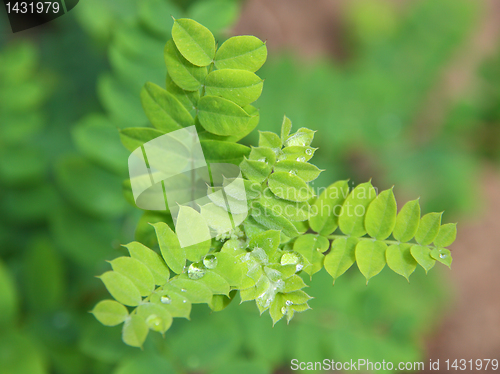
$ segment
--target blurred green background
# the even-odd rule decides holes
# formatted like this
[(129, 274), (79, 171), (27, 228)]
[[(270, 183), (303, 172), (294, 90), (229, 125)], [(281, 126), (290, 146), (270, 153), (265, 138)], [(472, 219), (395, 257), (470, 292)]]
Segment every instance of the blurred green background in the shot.
[[(317, 129), (315, 162), (326, 171), (315, 182), (315, 187), (325, 186), (339, 179), (350, 178), (356, 184), (371, 178), (379, 190), (395, 185), (399, 204), (419, 196), (425, 211), (445, 211), (446, 222), (463, 221), (465, 228), (472, 217), (480, 222), (491, 197), (483, 192), (484, 170), (495, 177), (500, 159), (500, 46), (498, 31), (487, 27), (489, 22), (500, 24), (500, 11), (492, 22), (490, 1), (451, 0), (379, 1), (293, 0), (276, 2), (224, 0), (84, 0), (68, 14), (38, 28), (12, 34), (4, 12), (0, 12), (0, 369), (1, 373), (128, 373), (289, 373), (291, 358), (303, 361), (366, 359), (391, 362), (422, 361), (445, 352), (433, 350), (433, 341), (446, 342), (446, 335), (432, 334), (450, 315), (455, 293), (462, 299), (460, 272), (451, 283), (447, 273), (436, 271), (426, 275), (418, 268), (410, 286), (404, 278), (385, 270), (367, 286), (357, 269), (352, 269), (333, 287), (325, 271), (315, 276), (310, 289), (312, 310), (297, 316), (288, 326), (281, 321), (273, 328), (268, 316), (260, 317), (254, 304), (233, 304), (222, 312), (211, 314), (207, 306), (194, 307), (191, 321), (176, 321), (165, 337), (150, 333), (143, 351), (122, 344), (119, 328), (103, 327), (88, 312), (107, 292), (96, 276), (109, 269), (106, 261), (126, 253), (119, 245), (134, 240), (134, 231), (141, 214), (125, 202), (120, 184), (127, 176), (127, 152), (122, 146), (116, 129), (148, 125), (139, 100), (140, 89), (147, 80), (164, 86), (163, 48), (175, 17), (191, 17), (213, 30), (219, 43), (236, 33), (252, 33), (269, 42), (269, 60), (259, 73), (265, 79), (264, 92), (256, 105), (260, 110), (260, 130), (279, 131), (284, 112), (296, 127)], [(253, 132), (243, 142), (256, 145), (257, 134)], [(474, 48), (477, 38), (487, 41), (485, 48)], [(456, 245), (455, 262), (460, 253), (461, 236)], [(468, 237), (476, 235), (473, 229), (465, 230)], [(498, 333), (498, 324), (489, 334)]]

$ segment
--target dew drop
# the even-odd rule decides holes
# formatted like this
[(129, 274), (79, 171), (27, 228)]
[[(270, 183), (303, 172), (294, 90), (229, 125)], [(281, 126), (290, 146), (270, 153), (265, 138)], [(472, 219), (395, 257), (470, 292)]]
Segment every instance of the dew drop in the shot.
[(441, 254), (438, 256), (442, 259), (446, 258), (447, 256), (445, 254)]
[(306, 149), (305, 153), (308, 155), (312, 155), (312, 150), (308, 148), (309, 149)]
[(305, 157), (299, 157), (295, 160), (301, 162), (305, 162)]
[(286, 307), (282, 307), (281, 310), (282, 314), (286, 315), (288, 312), (288, 308)]
[(146, 324), (151, 328), (154, 330), (158, 330), (161, 325), (162, 320), (161, 319), (161, 318), (154, 314), (150, 314), (146, 319)]
[(292, 305), (294, 303), (290, 300), (287, 300), (285, 304), (288, 306)]
[(264, 157), (257, 160), (260, 162), (262, 162), (266, 163), (267, 161), (268, 160)]
[(187, 290), (185, 288), (181, 288), (181, 292), (186, 292)]
[(171, 299), (169, 296), (162, 296), (160, 300), (162, 302), (160, 303), (166, 304), (170, 304), (172, 300)]
[(216, 257), (213, 255), (208, 255), (203, 259), (203, 263), (207, 269), (215, 269), (217, 266), (218, 261)]
[(188, 275), (190, 279), (196, 280), (202, 278), (205, 274), (206, 271), (200, 263), (193, 263), (189, 266), (188, 271)]
[(300, 264), (300, 263), (296, 265), (296, 272), (298, 272), (302, 270), (303, 268), (303, 264)]
[(183, 303), (187, 303), (187, 300), (185, 299), (184, 298)]
[(289, 174), (293, 175), (297, 175), (295, 171), (294, 170), (290, 170), (289, 173)]

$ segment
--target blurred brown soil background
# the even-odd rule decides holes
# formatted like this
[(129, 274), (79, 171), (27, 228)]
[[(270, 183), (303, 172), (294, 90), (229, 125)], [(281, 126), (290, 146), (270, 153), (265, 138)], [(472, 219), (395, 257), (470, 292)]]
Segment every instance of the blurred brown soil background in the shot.
[[(425, 341), (429, 359), (441, 361), (440, 370), (431, 373), (447, 373), (443, 360), (449, 359), (500, 359), (500, 273), (498, 269), (500, 262), (500, 174), (497, 169), (484, 165), (481, 184), (482, 208), (475, 217), (460, 219), (458, 238), (452, 247), (454, 260), (451, 272), (446, 273), (455, 290), (454, 302), (439, 328)], [(268, 41), (269, 50), (293, 50), (301, 58), (308, 60), (327, 55), (338, 59), (344, 56), (342, 41), (342, 7), (348, 0), (247, 0), (244, 6), (241, 20), (234, 28), (235, 34), (252, 34)], [(468, 89), (474, 86), (475, 74), (482, 61), (494, 52), (500, 43), (500, 0), (470, 0), (484, 2), (484, 11), (476, 29), (465, 43), (458, 49), (422, 107), (422, 112), (415, 121), (422, 135), (419, 140), (425, 140), (432, 136), (441, 124), (451, 104)], [(409, 0), (390, 0), (404, 6)]]

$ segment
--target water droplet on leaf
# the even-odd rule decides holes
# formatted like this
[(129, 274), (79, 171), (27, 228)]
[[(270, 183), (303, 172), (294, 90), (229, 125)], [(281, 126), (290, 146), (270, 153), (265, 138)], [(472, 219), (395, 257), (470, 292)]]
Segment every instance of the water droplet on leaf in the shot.
[(294, 303), (290, 300), (287, 300), (285, 304), (288, 306), (292, 305)]
[(203, 260), (203, 264), (204, 264), (206, 268), (211, 269), (215, 269), (217, 266), (217, 258), (213, 255), (207, 255)]
[(170, 304), (171, 302), (171, 298), (168, 296), (162, 296), (160, 300), (162, 302), (160, 303), (166, 304)]
[(196, 280), (202, 278), (205, 274), (206, 270), (205, 269), (201, 263), (193, 263), (189, 266), (188, 271), (188, 275), (190, 279)]
[(305, 153), (308, 155), (312, 155), (312, 150), (308, 148), (309, 149), (306, 149)]

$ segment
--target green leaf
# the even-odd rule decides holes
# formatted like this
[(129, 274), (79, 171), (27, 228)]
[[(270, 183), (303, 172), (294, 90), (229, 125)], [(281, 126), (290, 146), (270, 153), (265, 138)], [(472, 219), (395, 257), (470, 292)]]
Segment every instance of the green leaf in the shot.
[(413, 245), (411, 248), (411, 254), (416, 261), (425, 269), (426, 273), (435, 265), (435, 259), (432, 258), (430, 254), (430, 248), (429, 248), (425, 246), (417, 245)]
[(263, 249), (269, 257), (273, 256), (276, 252), (280, 243), (280, 232), (275, 230), (269, 230), (260, 234), (259, 234), (252, 237), (248, 245), (249, 248), (253, 249), (257, 247)]
[(102, 300), (95, 306), (91, 313), (95, 316), (96, 319), (104, 325), (109, 326), (114, 326), (119, 324), (125, 321), (129, 315), (127, 308), (123, 305), (113, 300)]
[(339, 277), (353, 265), (356, 259), (355, 254), (355, 249), (359, 239), (345, 237), (347, 238), (337, 238), (332, 244), (330, 252), (325, 256), (324, 263), (325, 270), (333, 277), (333, 284), (336, 280)]
[(417, 266), (417, 263), (411, 254), (411, 249), (412, 245), (403, 243), (398, 245), (390, 245), (387, 249), (386, 254), (386, 258), (388, 266), (396, 273), (401, 275), (409, 281), (409, 276), (413, 273)]
[(313, 197), (313, 195), (307, 184), (299, 177), (285, 172), (274, 172), (269, 178), (268, 185), (273, 193), (280, 198), (292, 201), (299, 202), (307, 201)]
[(385, 267), (386, 261), (385, 253), (386, 253), (387, 246), (384, 242), (368, 240), (361, 240), (357, 245), (355, 250), (356, 260), (358, 267), (368, 282), (372, 277), (376, 275)]
[(212, 71), (206, 78), (205, 83), (206, 95), (215, 96), (219, 96), (231, 101), (242, 107), (256, 101), (262, 93), (263, 83), (262, 79), (252, 72), (244, 70), (223, 69)]
[(183, 272), (186, 261), (186, 254), (184, 248), (181, 248), (178, 238), (166, 223), (159, 222), (152, 224), (156, 232), (161, 253), (164, 260), (171, 270), (178, 274)]
[(292, 123), (290, 119), (285, 115), (283, 119), (282, 125), (281, 128), (281, 140), (282, 144), (285, 144), (289, 136), (290, 132), (292, 128)]
[(153, 292), (155, 285), (154, 279), (152, 274), (148, 267), (138, 260), (130, 257), (122, 256), (124, 257), (119, 257), (110, 262), (111, 265), (114, 271), (123, 275), (130, 279), (137, 288), (142, 296), (148, 296)]
[(169, 74), (167, 74), (166, 83), (166, 90), (175, 96), (175, 97), (185, 108), (189, 113), (193, 114), (197, 107), (200, 96), (199, 91), (186, 91), (181, 88), (174, 82)]
[(273, 149), (280, 149), (282, 145), (281, 141), (278, 135), (272, 132), (264, 131), (259, 131), (259, 147), (268, 147)]
[(180, 53), (191, 63), (198, 66), (208, 66), (213, 60), (215, 56), (215, 40), (213, 35), (208, 29), (192, 19), (176, 19), (172, 31), (172, 37)]
[(312, 206), (311, 211), (313, 215), (309, 219), (309, 225), (313, 230), (322, 235), (328, 235), (335, 231), (338, 226), (338, 219), (344, 202), (349, 193), (348, 180), (336, 182), (326, 188)]
[(191, 115), (176, 97), (167, 91), (152, 83), (147, 82), (141, 92), (141, 99), (143, 108), (148, 118), (155, 128), (168, 133), (182, 128), (194, 125), (194, 120)]
[(428, 245), (432, 243), (437, 236), (440, 229), (442, 213), (428, 213), (421, 218), (419, 224), (418, 229), (415, 235), (415, 239), (419, 245)]
[(280, 161), (283, 160), (295, 161), (306, 162), (310, 160), (313, 156), (317, 148), (313, 148), (308, 146), (290, 146), (283, 149), (282, 152), (278, 158)]
[(251, 214), (254, 220), (259, 224), (263, 226), (268, 229), (277, 230), (281, 230), (283, 234), (291, 238), (295, 237), (299, 235), (299, 233), (293, 224), (284, 217), (275, 215), (272, 211), (266, 208), (257, 202), (253, 202), (252, 207)]
[(365, 227), (368, 235), (379, 240), (385, 240), (392, 232), (396, 222), (397, 208), (396, 201), (392, 189), (381, 192), (369, 205), (366, 213), (365, 222)]
[(266, 147), (251, 147), (251, 151), (249, 156), (249, 160), (255, 161), (259, 161), (270, 165), (274, 165), (276, 161), (276, 156), (275, 152), (271, 149)]
[(295, 274), (285, 280), (285, 286), (283, 290), (284, 293), (292, 292), (300, 290), (303, 288), (307, 287), (307, 286), (301, 277)]
[(267, 56), (267, 49), (265, 43), (253, 36), (235, 36), (225, 41), (218, 50), (215, 57), (215, 66), (219, 69), (241, 69), (253, 72), (257, 71), (265, 63)]
[(299, 237), (295, 242), (293, 248), (294, 251), (302, 255), (305, 262), (303, 270), (311, 276), (323, 268), (323, 261), (324, 257), (323, 252), (327, 251), (330, 245), (329, 240), (323, 237), (311, 234), (306, 234)]
[(346, 199), (343, 204), (341, 213), (339, 217), (339, 225), (342, 232), (353, 237), (360, 237), (367, 233), (364, 224), (364, 219), (368, 205), (376, 198), (376, 192), (370, 181), (357, 186), (349, 195)]
[(212, 293), (208, 287), (202, 283), (194, 280), (178, 278), (173, 278), (169, 283), (173, 286), (180, 288), (182, 293), (190, 302), (194, 304), (201, 303), (209, 303), (212, 298)]
[(120, 131), (120, 137), (123, 144), (130, 152), (132, 152), (146, 143), (153, 139), (165, 134), (165, 132), (156, 129), (143, 127), (141, 128), (127, 128)]
[(169, 312), (172, 317), (183, 318), (189, 319), (190, 314), (192, 305), (183, 294), (184, 294), (181, 290), (173, 286), (168, 283), (164, 284), (164, 290), (158, 291), (151, 296), (151, 302), (159, 303), (160, 306), (164, 308)]
[(208, 163), (231, 163), (237, 165), (239, 165), (245, 156), (248, 156), (250, 152), (250, 148), (240, 144), (234, 143), (215, 140), (201, 140), (200, 142), (202, 147), (205, 158)]
[(240, 164), (240, 168), (244, 176), (249, 180), (254, 181), (258, 183), (262, 183), (271, 174), (272, 170), (272, 165), (271, 165), (264, 161), (249, 160), (245, 158)]
[(214, 295), (211, 302), (209, 303), (209, 307), (214, 311), (220, 311), (224, 309), (229, 305), (236, 295), (238, 290), (234, 290), (230, 292), (229, 296), (223, 295)]
[(446, 224), (440, 226), (439, 232), (437, 236), (434, 240), (434, 245), (437, 247), (446, 247), (450, 245), (455, 241), (457, 232), (456, 223), (450, 223)]
[(125, 321), (122, 332), (122, 338), (124, 342), (128, 345), (135, 347), (142, 347), (143, 344), (148, 334), (149, 329), (143, 317), (136, 315), (131, 315), (130, 318)]
[(217, 260), (217, 266), (212, 270), (221, 276), (229, 283), (231, 287), (239, 287), (241, 284), (243, 276), (243, 269), (246, 268), (246, 265), (240, 262), (237, 257), (233, 255), (226, 252), (219, 252), (214, 254)]
[(284, 315), (283, 311), (286, 306), (286, 298), (285, 296), (281, 294), (277, 294), (270, 306), (269, 311), (271, 317), (273, 321), (273, 327)]
[(167, 282), (170, 276), (169, 270), (161, 256), (159, 254), (138, 242), (132, 242), (125, 245), (129, 252), (131, 257), (136, 259), (145, 265), (151, 272), (154, 278), (155, 285), (162, 285)]
[(205, 96), (200, 99), (198, 117), (201, 125), (208, 131), (214, 134), (223, 136), (230, 135), (234, 135), (245, 131), (250, 122), (250, 115), (238, 105), (224, 98), (213, 96)]
[[(210, 247), (211, 236), (210, 235), (210, 230), (205, 220), (201, 214), (191, 207), (180, 205), (176, 225), (176, 233), (180, 244), (185, 250), (186, 256), (190, 261), (194, 261), (198, 260), (207, 253)], [(190, 247), (189, 250), (185, 247)]]
[(287, 142), (283, 143), (285, 147), (294, 146), (309, 146), (313, 140), (315, 131), (306, 128), (302, 128), (292, 135), (288, 137)]
[(420, 219), (420, 207), (418, 199), (407, 202), (400, 211), (396, 219), (396, 223), (394, 228), (393, 235), (395, 239), (401, 242), (407, 242), (412, 239), (415, 235), (417, 231), (419, 225)]
[(172, 323), (172, 317), (170, 313), (164, 308), (160, 305), (152, 303), (145, 303), (140, 305), (137, 309), (137, 315), (144, 319), (149, 329), (162, 333), (166, 332), (170, 327)]
[(310, 214), (311, 206), (306, 202), (293, 202), (276, 197), (270, 190), (269, 188), (265, 188), (261, 194), (259, 202), (265, 207), (272, 211), (276, 215), (280, 215), (291, 221), (304, 221), (308, 219)]
[(229, 295), (230, 290), (230, 286), (227, 280), (217, 273), (207, 268), (204, 275), (196, 281), (202, 283), (209, 288), (214, 295), (218, 294), (219, 295)]
[[(219, 196), (223, 194), (216, 193), (215, 195), (208, 195), (212, 198), (216, 196), (222, 200), (223, 207), (217, 205), (213, 203), (206, 204), (200, 207), (200, 212), (202, 216), (210, 227), (218, 233), (222, 233), (227, 232), (233, 229), (232, 223), (229, 215), (226, 209), (224, 196)], [(211, 191), (211, 188), (208, 189)], [(246, 203), (245, 206), (246, 209)]]
[(125, 276), (117, 272), (113, 271), (108, 271), (99, 277), (103, 282), (105, 286), (111, 295), (119, 302), (125, 305), (130, 306), (136, 306), (140, 304), (141, 300), (141, 295), (139, 291), (132, 281)]
[(451, 253), (448, 249), (444, 248), (433, 248), (430, 252), (430, 256), (434, 259), (442, 263), (451, 268), (452, 258)]
[(283, 160), (284, 161), (279, 161), (275, 164), (274, 169), (275, 172), (284, 172), (292, 174), (297, 176), (306, 182), (312, 181), (318, 177), (321, 172), (321, 170), (314, 165), (304, 162), (297, 161)]
[(165, 45), (164, 54), (164, 58), (168, 73), (174, 83), (182, 89), (188, 91), (197, 91), (201, 86), (204, 81), (207, 74), (207, 67), (199, 67), (192, 64), (184, 58), (178, 50), (173, 41), (169, 40)]

